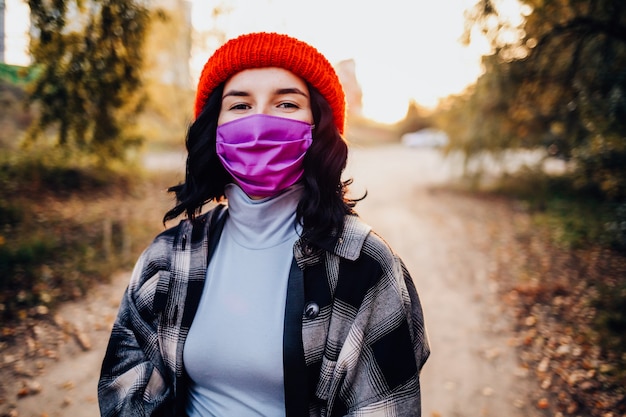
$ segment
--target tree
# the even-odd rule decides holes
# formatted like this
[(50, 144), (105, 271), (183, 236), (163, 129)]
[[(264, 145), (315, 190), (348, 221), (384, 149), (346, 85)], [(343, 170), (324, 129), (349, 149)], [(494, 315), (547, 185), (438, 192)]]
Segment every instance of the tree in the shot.
[(407, 109), (407, 111), (403, 119), (396, 124), (399, 135), (420, 130), (431, 126), (432, 122), (431, 121), (429, 112), (421, 106), (414, 100), (410, 100)]
[(66, 149), (93, 155), (102, 163), (108, 159), (124, 159), (127, 148), (140, 143), (140, 138), (132, 134), (131, 128), (143, 102), (142, 92), (143, 44), (150, 20), (150, 13), (144, 2), (132, 0), (92, 0), (85, 2), (78, 0), (29, 0), (33, 24), (37, 32), (31, 43), (31, 53), (40, 75), (31, 87), (30, 101), (37, 105), (39, 116), (29, 133), (26, 143), (31, 145), (45, 137), (45, 133), (52, 127), (56, 131), (54, 143)]
[(466, 40), (470, 41), (474, 28), (489, 39), (494, 53), (483, 58), (486, 72), (478, 81), (468, 101), (466, 119), (470, 127), (454, 141), (457, 147), (469, 152), (520, 147), (549, 146), (551, 150), (573, 161), (579, 185), (596, 187), (607, 199), (622, 200), (626, 198), (626, 121), (626, 2), (620, 0), (520, 0), (523, 19), (517, 24), (499, 11), (499, 4), (492, 0), (480, 0), (467, 15)]

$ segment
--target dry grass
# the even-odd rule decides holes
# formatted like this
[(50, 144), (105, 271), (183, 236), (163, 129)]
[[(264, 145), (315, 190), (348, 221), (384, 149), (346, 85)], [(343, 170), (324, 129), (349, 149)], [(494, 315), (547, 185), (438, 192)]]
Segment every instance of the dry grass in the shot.
[[(55, 307), (58, 303), (83, 296), (94, 282), (105, 282), (115, 271), (130, 269), (133, 261), (154, 235), (164, 229), (161, 220), (164, 212), (172, 202), (165, 192), (171, 178), (148, 176), (137, 171), (133, 174), (109, 173), (109, 181), (88, 179), (88, 173), (78, 170), (69, 175), (77, 180), (65, 188), (48, 187), (45, 177), (37, 183), (31, 181), (21, 186), (13, 181), (12, 187), (3, 187), (0, 209), (2, 216), (0, 236), (0, 314), (7, 321), (20, 320)], [(16, 189), (22, 191), (6, 195)], [(53, 183), (59, 186), (57, 177)]]

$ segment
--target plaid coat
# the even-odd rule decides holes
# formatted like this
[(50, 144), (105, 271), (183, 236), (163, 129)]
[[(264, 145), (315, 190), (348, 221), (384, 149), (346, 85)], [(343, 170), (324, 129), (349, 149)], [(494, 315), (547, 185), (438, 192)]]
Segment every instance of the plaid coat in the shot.
[[(421, 306), (413, 281), (401, 260), (393, 253), (387, 244), (355, 216), (347, 216), (343, 233), (324, 242), (307, 243), (301, 240), (294, 245), (294, 256), (288, 284), (283, 343), (286, 416), (421, 416), (419, 373), (429, 354)], [(183, 416), (187, 379), (182, 361), (184, 343), (200, 299), (208, 263), (224, 223), (226, 210), (221, 206), (193, 221), (186, 220), (159, 235), (138, 259), (111, 334), (98, 385), (99, 404), (102, 416)]]

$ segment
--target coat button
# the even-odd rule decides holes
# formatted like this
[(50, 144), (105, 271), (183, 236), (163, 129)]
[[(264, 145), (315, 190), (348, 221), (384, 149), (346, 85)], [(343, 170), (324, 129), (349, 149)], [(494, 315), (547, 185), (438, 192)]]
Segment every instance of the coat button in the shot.
[(310, 256), (313, 252), (313, 248), (309, 245), (307, 243), (304, 248), (304, 252), (306, 256)]
[(308, 302), (305, 307), (304, 312), (305, 313), (305, 317), (309, 319), (313, 319), (317, 317), (319, 314), (320, 309), (318, 304), (314, 302)]

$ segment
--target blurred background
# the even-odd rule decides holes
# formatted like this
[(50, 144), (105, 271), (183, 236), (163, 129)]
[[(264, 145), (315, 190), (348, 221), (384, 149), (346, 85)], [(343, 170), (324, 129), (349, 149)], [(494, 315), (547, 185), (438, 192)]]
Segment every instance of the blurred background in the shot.
[[(43, 338), (33, 330), (41, 321), (62, 329), (54, 314), (64, 303), (79, 300), (120, 271), (128, 271), (141, 250), (163, 227), (161, 216), (174, 202), (165, 190), (184, 179), (184, 134), (192, 119), (195, 82), (208, 56), (228, 39), (250, 31), (282, 31), (316, 46), (335, 66), (347, 95), (348, 121), (346, 136), (358, 167), (362, 160), (381, 167), (378, 174), (389, 182), (432, 180), (447, 191), (508, 205), (511, 217), (522, 212), (525, 220), (512, 231), (507, 255), (520, 263), (505, 274), (511, 282), (505, 299), (514, 304), (517, 357), (537, 376), (542, 393), (532, 405), (537, 415), (626, 416), (626, 3), (622, 0), (491, 0), (389, 1), (325, 0), (302, 2), (279, 0), (151, 0), (32, 1), (0, 0), (0, 350), (0, 371), (9, 376), (25, 372), (17, 357), (42, 357)], [(0, 386), (0, 404), (15, 410), (8, 388)], [(537, 328), (537, 320), (544, 320), (557, 328)], [(361, 189), (376, 187), (374, 178)]]

